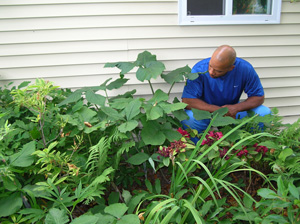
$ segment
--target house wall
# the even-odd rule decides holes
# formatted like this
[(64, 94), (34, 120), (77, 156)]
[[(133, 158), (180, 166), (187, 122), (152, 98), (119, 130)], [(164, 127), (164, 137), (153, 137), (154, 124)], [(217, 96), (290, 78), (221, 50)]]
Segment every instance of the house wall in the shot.
[[(177, 0), (0, 0), (0, 86), (13, 81), (15, 86), (25, 80), (33, 80), (38, 77), (53, 81), (55, 85), (70, 88), (99, 85), (109, 78), (118, 78), (118, 70), (103, 67), (106, 62), (129, 61), (134, 61), (139, 53), (145, 50), (157, 55), (157, 59), (166, 64), (166, 72), (187, 65), (191, 67), (198, 61), (204, 58), (209, 57), (217, 46), (224, 44), (232, 45), (236, 49), (238, 56), (248, 60), (256, 68), (265, 89), (266, 98), (265, 105), (272, 108), (277, 107), (285, 122), (292, 123), (300, 117), (300, 2), (291, 3), (287, 0), (283, 0), (282, 9), (281, 24), (271, 25), (244, 25), (178, 26), (178, 4)], [(138, 95), (149, 97), (150, 89), (147, 83), (141, 83), (135, 79), (134, 73), (129, 73), (131, 80), (121, 91), (136, 89)], [(184, 83), (179, 83), (173, 89), (172, 96), (180, 97)], [(160, 79), (154, 81), (154, 88), (169, 89)], [(118, 92), (110, 92), (112, 96)]]

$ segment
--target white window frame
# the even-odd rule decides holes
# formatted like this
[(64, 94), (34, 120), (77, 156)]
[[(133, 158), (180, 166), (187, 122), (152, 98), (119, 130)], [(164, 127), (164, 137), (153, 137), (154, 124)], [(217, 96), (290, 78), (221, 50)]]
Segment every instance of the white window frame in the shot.
[(260, 14), (238, 14), (232, 15), (232, 8), (233, 0), (225, 0), (225, 15), (208, 15), (210, 16), (202, 15), (187, 15), (187, 0), (179, 0), (178, 8), (179, 6), (179, 25), (211, 25), (234, 24), (279, 24), (280, 22), (281, 10), (281, 6), (282, 0), (272, 0), (272, 9), (270, 15)]

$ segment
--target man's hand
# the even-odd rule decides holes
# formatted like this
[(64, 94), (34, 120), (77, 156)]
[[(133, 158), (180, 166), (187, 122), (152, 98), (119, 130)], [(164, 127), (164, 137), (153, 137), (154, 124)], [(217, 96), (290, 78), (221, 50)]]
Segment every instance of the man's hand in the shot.
[(235, 119), (236, 118), (236, 114), (241, 111), (238, 110), (238, 109), (237, 105), (223, 105), (225, 106), (221, 106), (223, 107), (221, 108), (226, 107), (228, 108), (228, 111), (226, 115), (224, 116), (229, 116)]

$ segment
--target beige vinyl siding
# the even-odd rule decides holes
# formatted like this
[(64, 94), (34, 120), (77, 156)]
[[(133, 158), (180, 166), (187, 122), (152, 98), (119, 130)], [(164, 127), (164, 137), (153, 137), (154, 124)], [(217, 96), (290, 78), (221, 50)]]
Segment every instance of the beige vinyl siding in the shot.
[[(118, 70), (111, 68), (102, 68), (106, 62), (125, 61), (132, 61), (136, 59), (137, 54), (145, 50), (157, 55), (157, 59), (165, 63), (167, 71), (187, 65), (191, 67), (198, 61), (211, 55), (214, 49), (219, 45), (226, 44), (232, 45), (236, 49), (238, 56), (250, 61), (257, 71), (264, 87), (266, 96), (265, 105), (272, 108), (277, 107), (287, 123), (296, 121), (300, 116), (300, 2), (291, 3), (287, 0), (283, 0), (282, 9), (281, 24), (275, 25), (229, 25), (197, 26), (178, 26), (178, 2), (174, 0), (30, 0), (0, 0), (0, 84), (5, 85), (12, 81), (16, 85), (25, 80), (33, 80), (37, 78), (44, 78), (53, 81), (57, 86), (72, 88), (99, 85), (109, 78), (118, 78)], [(129, 90), (136, 89), (139, 96), (150, 97), (150, 89), (147, 83), (140, 83), (135, 77), (134, 73), (129, 73), (130, 81), (119, 91), (112, 91), (109, 95), (115, 95)], [(183, 86), (183, 82), (174, 86), (172, 96), (180, 98)], [(154, 88), (169, 89), (160, 78), (154, 81)]]

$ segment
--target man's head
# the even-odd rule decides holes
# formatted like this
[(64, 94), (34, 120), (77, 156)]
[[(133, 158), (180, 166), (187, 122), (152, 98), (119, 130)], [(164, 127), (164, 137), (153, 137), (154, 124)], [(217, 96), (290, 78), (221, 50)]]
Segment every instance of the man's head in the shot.
[(236, 58), (236, 54), (235, 50), (231, 47), (227, 45), (222, 45), (215, 50), (210, 60), (209, 65), (209, 73), (212, 78), (216, 78), (220, 77), (224, 75), (229, 71), (231, 71), (234, 67), (234, 63)]

